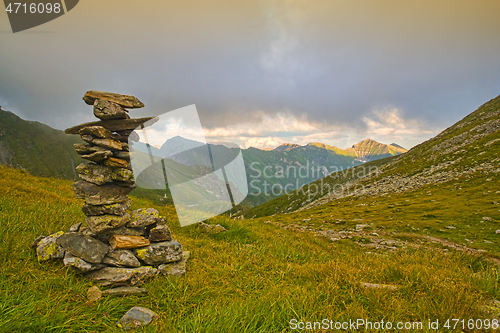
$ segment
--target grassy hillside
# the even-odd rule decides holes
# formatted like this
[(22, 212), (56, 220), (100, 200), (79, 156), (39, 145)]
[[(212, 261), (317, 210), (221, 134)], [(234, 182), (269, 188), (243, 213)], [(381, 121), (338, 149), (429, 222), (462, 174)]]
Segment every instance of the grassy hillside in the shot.
[[(132, 197), (132, 208), (154, 207), (167, 217), (174, 236), (192, 254), (186, 275), (180, 278), (158, 277), (144, 285), (150, 293), (145, 297), (105, 298), (93, 304), (86, 299), (86, 291), (93, 284), (63, 267), (60, 262), (39, 264), (29, 246), (34, 238), (68, 228), (74, 223), (85, 219), (80, 210), (82, 202), (74, 198), (70, 181), (33, 177), (26, 172), (0, 166), (0, 232), (2, 241), (0, 247), (0, 332), (123, 332), (114, 324), (131, 306), (141, 305), (159, 313), (161, 317), (142, 331), (149, 332), (284, 332), (290, 330), (290, 320), (309, 321), (328, 319), (335, 321), (363, 318), (373, 321), (414, 322), (440, 319), (441, 323), (450, 318), (486, 318), (478, 307), (499, 296), (497, 267), (480, 253), (468, 253), (437, 243), (416, 241), (417, 246), (409, 246), (412, 236), (407, 236), (417, 221), (425, 221), (428, 235), (441, 235), (439, 229), (452, 223), (458, 227), (454, 205), (443, 211), (431, 210), (431, 199), (442, 200), (446, 197), (446, 188), (440, 195), (437, 187), (433, 188), (433, 195), (407, 196), (380, 200), (344, 198), (345, 202), (331, 206), (319, 206), (311, 210), (273, 218), (236, 221), (220, 217), (208, 222), (223, 224), (229, 231), (216, 235), (204, 234), (196, 224), (180, 229), (172, 206), (156, 206), (146, 200)], [(353, 229), (359, 223), (370, 223), (369, 232), (385, 233), (402, 242), (397, 250), (366, 248), (360, 236), (355, 234), (349, 239), (332, 241), (329, 233), (321, 234), (319, 228)], [(480, 248), (486, 248), (490, 256), (497, 256), (498, 244), (481, 243), (494, 222), (479, 224), (463, 220), (471, 226), (466, 236)], [(474, 199), (475, 208), (466, 218), (488, 214), (498, 220), (500, 216), (493, 214), (493, 205), (476, 188), (470, 187), (481, 200), (477, 200), (464, 193), (463, 200)], [(397, 290), (364, 288), (360, 283), (382, 283), (398, 286)], [(494, 191), (495, 182), (483, 191)], [(454, 230), (446, 229), (445, 236)], [(406, 234), (392, 234), (393, 230)]]
[(0, 164), (7, 165), (28, 170), (31, 174), (64, 178), (69, 179), (74, 179), (74, 167), (83, 161), (74, 150), (73, 143), (82, 143), (81, 139), (77, 136), (67, 135), (62, 131), (56, 130), (39, 122), (25, 121), (14, 114), (0, 109)]

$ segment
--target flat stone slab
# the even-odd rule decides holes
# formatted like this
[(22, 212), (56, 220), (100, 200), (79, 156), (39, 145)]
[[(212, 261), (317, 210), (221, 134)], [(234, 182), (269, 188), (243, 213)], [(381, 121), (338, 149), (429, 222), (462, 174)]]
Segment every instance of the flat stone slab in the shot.
[(143, 283), (158, 273), (156, 269), (150, 266), (142, 266), (137, 268), (129, 268), (107, 267), (91, 272), (86, 275), (86, 278), (95, 282), (95, 283), (105, 287), (112, 286), (131, 286)]
[[(143, 118), (127, 119), (107, 120), (85, 123), (66, 129), (65, 132), (67, 134), (79, 134), (80, 129), (85, 127), (96, 126), (101, 126), (112, 132), (115, 132), (127, 130), (133, 130), (143, 125), (146, 127), (151, 125), (158, 121), (158, 117), (145, 117)], [(144, 123), (148, 122), (148, 124)]]
[(114, 168), (103, 165), (96, 164), (90, 163), (81, 163), (75, 168), (78, 174), (81, 179), (94, 184), (98, 185), (102, 185), (106, 183), (115, 181), (121, 183), (121, 184), (128, 183), (129, 186), (134, 183), (133, 178), (133, 173), (131, 170), (124, 168)]
[(123, 287), (119, 287), (106, 290), (105, 289), (102, 293), (103, 296), (114, 296), (118, 297), (132, 295), (148, 294), (147, 289), (138, 287), (132, 287), (134, 286), (129, 287), (125, 286)]
[(182, 259), (182, 245), (178, 242), (173, 240), (168, 242), (153, 243), (148, 246), (141, 248), (134, 249), (134, 253), (137, 258), (149, 265), (156, 265), (178, 261)]
[(121, 186), (112, 184), (107, 184), (99, 186), (86, 181), (81, 180), (74, 183), (73, 188), (77, 199), (85, 199), (86, 203), (90, 205), (104, 205), (125, 202), (129, 200), (127, 196), (135, 187), (133, 186)]
[(183, 276), (186, 272), (187, 265), (187, 261), (190, 257), (190, 252), (185, 250), (182, 254), (182, 258), (180, 261), (166, 264), (162, 264), (158, 266), (158, 272), (164, 275), (177, 276)]
[[(93, 112), (96, 117), (102, 120), (123, 119), (127, 119), (128, 116), (124, 109), (114, 102), (110, 102), (104, 99), (96, 98), (93, 103), (94, 107)], [(90, 102), (90, 97), (89, 100)]]
[(130, 206), (131, 203), (130, 200), (125, 202), (107, 205), (91, 205), (85, 204), (82, 208), (82, 212), (87, 216), (91, 216), (106, 215), (106, 214), (122, 216), (126, 214), (126, 211)]
[(87, 224), (91, 231), (97, 234), (104, 232), (108, 230), (118, 228), (127, 224), (130, 219), (129, 214), (125, 214), (121, 216), (113, 215), (86, 216), (86, 220)]
[(78, 232), (73, 233), (66, 233), (57, 238), (57, 244), (63, 247), (65, 251), (69, 251), (72, 255), (82, 259), (87, 262), (93, 264), (97, 264), (102, 262), (102, 260), (108, 251), (108, 246), (100, 241), (91, 237)]
[(115, 103), (126, 108), (141, 108), (145, 106), (137, 97), (129, 95), (124, 95), (115, 93), (96, 91), (91, 90), (86, 92), (83, 99), (88, 105), (94, 105), (95, 99), (100, 99), (111, 102)]
[(132, 308), (117, 322), (117, 326), (127, 331), (135, 329), (147, 325), (156, 318), (159, 317), (156, 313), (146, 308), (137, 306)]

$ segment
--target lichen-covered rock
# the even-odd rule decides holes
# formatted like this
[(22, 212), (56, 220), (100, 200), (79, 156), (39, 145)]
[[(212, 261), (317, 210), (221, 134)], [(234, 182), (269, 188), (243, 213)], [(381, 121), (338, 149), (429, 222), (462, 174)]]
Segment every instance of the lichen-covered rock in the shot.
[(121, 328), (127, 331), (131, 330), (145, 326), (149, 324), (153, 320), (159, 316), (152, 311), (148, 309), (141, 307), (137, 306), (132, 308), (118, 321), (116, 325)]
[(122, 107), (117, 104), (113, 102), (107, 101), (103, 99), (98, 98), (93, 102), (94, 107), (93, 112), (96, 117), (102, 120), (123, 119), (127, 119), (128, 115)]
[(114, 151), (113, 154), (116, 158), (122, 159), (128, 161), (130, 161), (131, 155), (131, 153), (126, 151)]
[(187, 261), (190, 257), (190, 252), (185, 250), (182, 254), (182, 259), (179, 261), (171, 263), (166, 264), (162, 264), (158, 266), (158, 273), (165, 275), (177, 276), (181, 276), (185, 274), (186, 272)]
[(104, 290), (101, 295), (108, 296), (119, 296), (117, 297), (131, 295), (147, 294), (147, 290), (144, 288), (130, 286), (132, 287), (123, 286), (125, 287), (120, 287)]
[(199, 225), (205, 232), (214, 234), (223, 232), (227, 230), (226, 228), (219, 224), (214, 225), (210, 224), (207, 224), (203, 222), (200, 222)]
[(145, 263), (149, 265), (157, 265), (165, 263), (175, 262), (182, 259), (182, 245), (178, 242), (173, 240), (168, 242), (153, 243), (148, 246), (141, 248), (134, 249), (134, 253), (136, 257)]
[(128, 183), (128, 185), (132, 185), (134, 183), (133, 178), (133, 173), (131, 170), (123, 168), (112, 168), (108, 167), (108, 166), (90, 163), (83, 163), (75, 167), (78, 173), (80, 178), (88, 182), (98, 185), (102, 185), (108, 182), (115, 181), (122, 183)]
[(86, 216), (86, 220), (87, 224), (91, 231), (95, 233), (101, 233), (108, 230), (120, 227), (126, 224), (130, 221), (130, 217), (128, 213), (122, 216), (112, 215)]
[(90, 300), (88, 301), (94, 302), (98, 301), (102, 296), (102, 291), (96, 286), (92, 286), (94, 287), (89, 288), (87, 292), (87, 298)]
[(84, 260), (85, 261), (92, 264), (97, 264), (102, 262), (102, 260), (108, 251), (108, 246), (100, 241), (91, 237), (78, 232), (79, 233), (66, 233), (57, 238), (57, 244), (63, 247), (67, 251), (73, 255)]
[(110, 247), (108, 253), (104, 258), (102, 262), (108, 265), (118, 267), (128, 267), (132, 268), (141, 266), (139, 261), (130, 250), (122, 249), (118, 249), (116, 250)]
[(152, 242), (157, 242), (168, 241), (172, 240), (171, 234), (168, 226), (164, 224), (159, 224), (161, 225), (157, 225), (149, 230), (149, 232), (148, 239)]
[(112, 229), (111, 229), (101, 233), (95, 235), (95, 239), (96, 238), (106, 243), (109, 243), (110, 239), (113, 235), (134, 236), (143, 236), (147, 233), (146, 232), (145, 228), (128, 228), (124, 226), (121, 227)]
[(157, 219), (160, 217), (159, 213), (156, 209), (150, 208), (141, 208), (143, 209), (139, 209), (132, 211), (131, 216), (130, 222), (126, 225), (129, 227), (144, 227), (156, 223)]
[(109, 215), (113, 215), (122, 216), (126, 214), (126, 210), (130, 207), (131, 200), (124, 201), (126, 202), (107, 205), (89, 205), (87, 204), (82, 207), (82, 212), (87, 216)]
[(86, 203), (90, 205), (104, 205), (125, 202), (129, 200), (126, 196), (135, 188), (132, 186), (122, 186), (111, 184), (107, 184), (99, 186), (86, 181), (81, 180), (73, 184), (73, 188), (75, 195), (78, 199), (85, 199)]
[(149, 240), (141, 236), (132, 236), (118, 235), (114, 235), (110, 238), (109, 243), (113, 249), (131, 249), (141, 247), (147, 245), (149, 245)]
[(82, 224), (82, 222), (77, 222), (79, 223), (74, 224), (69, 228), (68, 232), (77, 232), (79, 231)]
[(136, 268), (129, 268), (107, 267), (91, 272), (86, 275), (86, 278), (95, 282), (95, 283), (105, 287), (110, 286), (129, 286), (143, 283), (152, 277), (157, 273), (157, 269), (150, 266), (143, 266)]
[(106, 265), (98, 264), (93, 264), (89, 263), (82, 259), (73, 255), (68, 251), (66, 251), (64, 257), (63, 262), (65, 266), (70, 268), (76, 272), (81, 273), (83, 273), (103, 268)]
[(40, 262), (52, 259), (60, 259), (64, 258), (65, 251), (61, 246), (56, 243), (57, 239), (64, 234), (62, 230), (58, 232), (44, 238), (39, 241), (36, 248), (37, 258), (39, 262)]
[(106, 92), (96, 91), (87, 91), (83, 98), (84, 101), (89, 105), (94, 105), (96, 99), (99, 99), (114, 103), (126, 108), (141, 108), (145, 105), (137, 98), (133, 96)]

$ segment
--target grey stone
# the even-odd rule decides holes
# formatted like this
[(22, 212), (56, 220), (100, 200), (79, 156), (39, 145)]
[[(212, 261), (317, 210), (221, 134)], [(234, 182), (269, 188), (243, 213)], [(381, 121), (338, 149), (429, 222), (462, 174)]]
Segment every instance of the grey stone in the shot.
[(73, 224), (69, 229), (68, 232), (77, 232), (79, 231), (82, 224), (82, 222), (78, 222), (80, 223)]
[(83, 273), (103, 268), (106, 265), (98, 264), (93, 264), (89, 263), (82, 259), (73, 255), (68, 251), (66, 251), (64, 257), (63, 262), (65, 266), (70, 268), (74, 271), (79, 273)]
[(66, 233), (57, 238), (57, 244), (63, 247), (67, 251), (73, 255), (86, 261), (93, 264), (97, 264), (102, 262), (102, 260), (108, 251), (108, 246), (100, 241), (93, 238), (85, 235), (81, 233)]
[(130, 221), (130, 217), (128, 213), (122, 216), (112, 215), (86, 216), (86, 221), (89, 228), (95, 233), (101, 233), (108, 230), (120, 227), (126, 224)]
[(157, 265), (165, 263), (175, 262), (182, 259), (182, 245), (176, 241), (173, 240), (168, 242), (153, 243), (145, 247), (139, 248), (133, 250), (136, 257), (142, 261), (149, 265)]
[(97, 185), (102, 185), (108, 182), (115, 181), (129, 185), (131, 185), (134, 183), (133, 178), (133, 173), (131, 170), (124, 168), (113, 168), (103, 165), (96, 164), (90, 163), (83, 163), (75, 167), (78, 173), (80, 178), (88, 182), (93, 183)]
[(165, 275), (177, 276), (181, 276), (185, 274), (186, 272), (187, 260), (188, 260), (190, 256), (190, 252), (185, 250), (182, 254), (182, 258), (180, 261), (167, 264), (162, 264), (158, 266), (158, 273)]
[(172, 240), (171, 234), (168, 226), (163, 224), (159, 225), (158, 225), (151, 229), (149, 231), (148, 239), (152, 242), (157, 242), (168, 241)]
[(112, 152), (104, 148), (93, 145), (85, 144), (75, 144), (73, 145), (77, 153), (81, 155), (86, 155), (91, 154), (97, 152)]
[(115, 157), (128, 161), (130, 161), (130, 152), (122, 151), (114, 151), (113, 154)]
[(127, 114), (123, 108), (117, 104), (113, 102), (108, 101), (99, 98), (94, 101), (94, 107), (93, 112), (96, 117), (102, 120), (123, 119), (127, 119)]
[(59, 245), (57, 243), (58, 238), (64, 234), (62, 230), (58, 232), (44, 238), (39, 241), (36, 248), (37, 256), (38, 261), (40, 262), (52, 259), (60, 259), (64, 258), (64, 249)]
[(98, 284), (105, 287), (110, 286), (129, 286), (134, 285), (141, 284), (152, 277), (157, 273), (157, 269), (150, 266), (142, 266), (137, 268), (129, 268), (107, 267), (91, 272), (86, 275), (86, 278), (93, 281)]
[(73, 183), (73, 189), (77, 198), (80, 199), (85, 199), (86, 203), (90, 205), (102, 205), (118, 203), (125, 202), (129, 200), (126, 196), (136, 187), (130, 186), (126, 187), (112, 184), (107, 184), (99, 186), (83, 180)]
[(131, 212), (131, 217), (130, 222), (126, 225), (129, 227), (143, 227), (156, 223), (157, 219), (161, 216), (159, 216), (159, 212), (155, 209), (151, 208), (141, 208), (143, 209), (138, 209)]
[(117, 297), (130, 295), (134, 295), (147, 294), (147, 289), (139, 287), (135, 287), (131, 286), (132, 287), (123, 286), (125, 287), (119, 287), (106, 290), (105, 290), (101, 293), (105, 296), (117, 296)]
[(159, 316), (152, 311), (148, 309), (141, 307), (137, 306), (132, 308), (117, 322), (117, 326), (127, 331), (131, 330), (145, 326), (149, 324), (153, 320)]
[(132, 201), (128, 200), (124, 202), (108, 205), (89, 205), (87, 204), (82, 207), (82, 212), (87, 216), (109, 215), (113, 215), (122, 216), (126, 214), (126, 210), (130, 207), (131, 202)]
[(123, 249), (121, 250), (116, 250), (109, 247), (109, 250), (107, 254), (103, 259), (103, 263), (111, 266), (120, 267), (128, 267), (132, 268), (141, 266), (139, 261), (130, 250)]

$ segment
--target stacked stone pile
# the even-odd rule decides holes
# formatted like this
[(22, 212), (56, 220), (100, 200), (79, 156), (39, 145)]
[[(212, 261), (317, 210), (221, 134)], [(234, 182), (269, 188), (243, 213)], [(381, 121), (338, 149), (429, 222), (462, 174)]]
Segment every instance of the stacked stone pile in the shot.
[[(93, 91), (88, 91), (83, 98), (86, 103), (94, 106), (94, 114), (100, 121), (82, 124), (65, 130), (69, 134), (79, 134), (87, 144), (75, 144), (76, 151), (89, 162), (80, 164), (76, 168), (80, 178), (73, 186), (76, 197), (85, 200), (82, 210), (85, 216), (86, 227), (82, 227), (81, 222), (74, 225), (65, 233), (61, 231), (46, 237), (40, 236), (33, 244), (39, 261), (54, 259), (63, 259), (64, 265), (79, 273), (85, 273), (86, 277), (105, 287), (133, 286), (141, 283), (157, 274), (176, 275), (184, 275), (189, 252), (183, 252), (181, 244), (172, 239), (170, 231), (164, 219), (156, 209), (144, 208), (129, 212), (130, 200), (127, 196), (135, 187), (130, 161), (129, 141), (138, 141), (138, 136), (132, 131), (154, 117), (131, 119), (126, 108), (139, 108), (145, 106), (136, 97)], [(132, 293), (132, 289), (126, 287), (127, 292)]]

